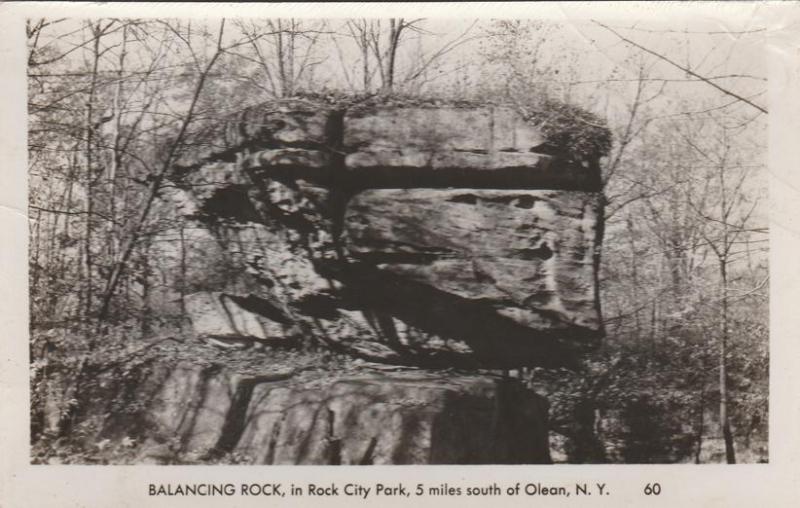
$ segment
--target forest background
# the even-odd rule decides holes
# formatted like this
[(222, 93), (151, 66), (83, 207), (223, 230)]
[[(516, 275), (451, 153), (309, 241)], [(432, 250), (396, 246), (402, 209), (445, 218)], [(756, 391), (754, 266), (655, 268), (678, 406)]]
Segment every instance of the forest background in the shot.
[[(227, 265), (214, 241), (175, 214), (166, 172), (185, 149), (192, 130), (239, 109), (274, 98), (300, 95), (379, 94), (507, 101), (526, 113), (552, 100), (579, 106), (605, 119), (614, 136), (610, 153), (602, 162), (607, 218), (600, 285), (607, 338), (579, 373), (538, 371), (533, 378), (551, 402), (551, 420), (557, 460), (572, 462), (754, 462), (767, 460), (768, 386), (768, 246), (766, 184), (766, 71), (760, 48), (765, 30), (757, 26), (724, 27), (704, 21), (630, 23), (592, 22), (562, 24), (527, 20), (347, 19), (200, 20), (111, 19), (31, 19), (27, 24), (29, 140), (32, 439), (53, 453), (53, 439), (42, 429), (48, 376), (56, 370), (80, 373), (90, 364), (126, 361), (154, 336), (190, 332), (182, 299), (193, 291), (225, 289)], [(57, 409), (69, 415), (74, 398), (65, 398)], [(164, 138), (174, 139), (164, 150), (152, 150)]]

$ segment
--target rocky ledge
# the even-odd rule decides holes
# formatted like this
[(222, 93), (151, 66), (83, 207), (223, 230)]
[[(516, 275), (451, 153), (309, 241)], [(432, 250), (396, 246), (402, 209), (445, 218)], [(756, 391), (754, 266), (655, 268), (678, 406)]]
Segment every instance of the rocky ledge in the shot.
[[(90, 402), (75, 429), (87, 441), (81, 454), (67, 456), (71, 461), (134, 464), (386, 465), (391, 464), (548, 464), (547, 402), (516, 380), (488, 373), (387, 366), (325, 351), (302, 351), (295, 348), (225, 348), (188, 339), (181, 342), (166, 339), (150, 345), (137, 361), (105, 370), (80, 390)], [(53, 384), (49, 393), (54, 410), (47, 413), (47, 427), (53, 431), (59, 426), (58, 391)]]

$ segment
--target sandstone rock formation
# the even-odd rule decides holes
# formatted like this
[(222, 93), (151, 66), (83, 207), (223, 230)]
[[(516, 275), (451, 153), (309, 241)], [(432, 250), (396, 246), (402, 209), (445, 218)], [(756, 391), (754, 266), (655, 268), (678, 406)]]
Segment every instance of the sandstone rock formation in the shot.
[[(441, 104), (380, 99), (332, 102), (320, 99), (277, 99), (195, 132), (174, 167), (173, 182), (182, 190), (179, 211), (213, 233), (238, 273), (225, 288), (188, 295), (183, 301), (194, 330), (190, 337), (164, 337), (95, 372), (98, 381), (79, 387), (90, 402), (81, 416), (100, 431), (88, 440), (123, 442), (124, 462), (287, 464), (432, 464), (549, 463), (547, 402), (517, 380), (498, 374), (497, 369), (568, 366), (602, 337), (597, 276), (602, 228), (602, 205), (598, 159), (606, 132), (554, 131), (547, 121), (525, 120), (509, 107), (480, 104)], [(47, 426), (57, 428), (61, 413), (49, 411)]]
[(306, 464), (350, 465), (411, 464), (497, 464), (549, 463), (546, 426), (547, 403), (542, 398), (510, 381), (480, 375), (464, 376), (418, 372), (383, 373), (376, 371), (352, 374), (301, 376), (288, 372), (259, 377), (236, 376), (231, 370), (180, 364), (168, 374), (147, 416), (150, 438), (141, 449), (140, 460), (153, 463), (175, 463), (212, 458), (229, 452), (239, 463), (281, 465)]
[[(578, 153), (569, 146), (555, 147), (544, 131), (506, 106), (407, 104), (376, 100), (352, 104), (332, 104), (316, 99), (274, 101), (251, 109), (202, 133), (176, 167), (176, 181), (194, 200), (187, 213), (210, 228), (240, 267), (251, 291), (248, 308), (237, 306), (238, 317), (226, 316), (207, 305), (195, 306), (191, 316), (200, 335), (233, 337), (243, 328), (241, 335), (265, 341), (300, 336), (369, 360), (427, 367), (505, 368), (567, 365), (602, 336), (596, 277), (603, 222), (597, 153)], [(211, 302), (217, 297), (198, 295), (192, 301)]]
[(197, 338), (219, 341), (257, 341), (267, 343), (272, 340), (284, 340), (291, 337), (295, 329), (289, 320), (276, 309), (254, 296), (245, 297), (218, 292), (209, 293), (204, 292), (186, 296), (187, 313), (193, 316), (192, 324)]
[(409, 103), (385, 98), (345, 102), (291, 99), (267, 102), (194, 134), (175, 167), (174, 182), (183, 190), (180, 211), (213, 233), (239, 272), (228, 287), (186, 296), (184, 303), (195, 333), (187, 340), (142, 349), (139, 367), (121, 366), (103, 373), (87, 413), (99, 417), (100, 439), (122, 438), (137, 445), (135, 462), (164, 463), (230, 462), (252, 464), (430, 464), (549, 463), (547, 402), (517, 380), (498, 375), (496, 369), (569, 365), (602, 336), (597, 281), (602, 222), (598, 152), (577, 147), (587, 136), (553, 131), (525, 120), (509, 107), (468, 104)]

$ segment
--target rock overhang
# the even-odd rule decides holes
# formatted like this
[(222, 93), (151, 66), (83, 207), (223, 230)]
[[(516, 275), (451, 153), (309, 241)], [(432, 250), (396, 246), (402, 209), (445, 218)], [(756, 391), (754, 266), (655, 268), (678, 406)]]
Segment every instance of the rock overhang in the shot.
[[(398, 104), (373, 100), (343, 107), (311, 99), (274, 101), (249, 109), (203, 134), (208, 146), (179, 161), (187, 188), (191, 189), (206, 220), (224, 225), (242, 246), (242, 230), (250, 250), (273, 254), (255, 264), (239, 254), (244, 267), (262, 279), (277, 278), (318, 289), (265, 291), (289, 308), (308, 308), (309, 296), (330, 320), (317, 329), (331, 345), (363, 353), (365, 347), (375, 359), (401, 363), (430, 363), (493, 367), (568, 364), (579, 353), (595, 346), (603, 334), (597, 283), (600, 244), (602, 240), (602, 199), (598, 154), (569, 154), (569, 146), (555, 149), (545, 133), (505, 105)], [(248, 213), (221, 215), (212, 205), (233, 188), (239, 192), (227, 201)], [(446, 346), (426, 348), (426, 342)]]

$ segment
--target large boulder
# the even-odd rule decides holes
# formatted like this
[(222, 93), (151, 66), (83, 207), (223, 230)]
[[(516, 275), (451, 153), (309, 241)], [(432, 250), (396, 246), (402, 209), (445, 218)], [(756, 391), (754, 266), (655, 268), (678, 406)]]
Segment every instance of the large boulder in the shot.
[(260, 334), (261, 319), (242, 314), (226, 323), (217, 301), (203, 300), (206, 311), (191, 312), (196, 328), (205, 335), (271, 337), (283, 326), (335, 349), (382, 362), (433, 367), (508, 368), (537, 365), (567, 365), (602, 336), (597, 289), (598, 254), (603, 232), (598, 157), (557, 146), (542, 130), (508, 107), (464, 104), (412, 104), (375, 100), (353, 105), (294, 99), (267, 103), (212, 127), (202, 140), (201, 156), (181, 158), (178, 181), (194, 201), (190, 214), (216, 234), (256, 297), (268, 302), (285, 320)]

